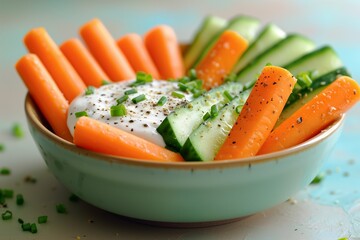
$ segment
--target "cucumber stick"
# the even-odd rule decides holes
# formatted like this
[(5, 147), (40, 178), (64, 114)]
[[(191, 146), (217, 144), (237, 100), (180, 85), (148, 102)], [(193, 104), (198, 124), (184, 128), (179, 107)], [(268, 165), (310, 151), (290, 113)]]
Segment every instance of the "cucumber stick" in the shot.
[(296, 59), (314, 50), (315, 46), (314, 42), (303, 36), (297, 34), (293, 34), (288, 36), (284, 39), (280, 41), (256, 57), (254, 61), (249, 64), (239, 72), (237, 73), (236, 80), (242, 83), (247, 87), (252, 86), (255, 82), (258, 76), (261, 72), (264, 66), (269, 63), (273, 65), (279, 66), (283, 67)]
[(157, 130), (163, 138), (167, 146), (168, 147), (176, 151), (179, 151), (192, 131), (198, 127), (203, 121), (204, 115), (209, 112), (212, 106), (216, 104), (219, 108), (229, 101), (228, 100), (224, 93), (226, 91), (233, 96), (238, 96), (243, 89), (243, 85), (241, 83), (233, 82), (228, 82), (218, 87), (214, 88), (182, 107), (176, 109), (166, 117), (157, 129)]
[(249, 43), (253, 41), (260, 25), (260, 21), (257, 19), (251, 17), (245, 16), (239, 16), (230, 20), (227, 25), (223, 28), (213, 37), (211, 39), (206, 45), (206, 46), (201, 52), (198, 56), (192, 67), (193, 68), (195, 68), (201, 61), (216, 43), (217, 41), (220, 37), (223, 32), (227, 30), (232, 30), (237, 32), (249, 42)]
[(273, 24), (268, 24), (268, 25), (263, 28), (263, 29), (257, 37), (251, 44), (240, 58), (238, 62), (236, 64), (232, 71), (236, 73), (243, 69), (246, 65), (247, 65), (256, 57), (264, 51), (269, 48), (273, 45), (286, 37), (286, 33), (281, 29), (277, 26)]
[(219, 17), (211, 16), (209, 16), (205, 18), (205, 19), (196, 34), (190, 46), (186, 52), (184, 56), (184, 64), (186, 69), (188, 69), (193, 65), (197, 58), (203, 50), (212, 37), (214, 37), (220, 30), (226, 26), (227, 22), (228, 21), (224, 19)]
[(181, 148), (180, 153), (186, 161), (212, 161), (220, 148), (225, 141), (231, 129), (235, 123), (241, 110), (247, 99), (249, 95), (251, 90), (250, 89), (241, 93), (219, 111), (217, 116), (209, 119), (201, 124), (199, 127), (194, 130), (186, 141), (183, 147)]

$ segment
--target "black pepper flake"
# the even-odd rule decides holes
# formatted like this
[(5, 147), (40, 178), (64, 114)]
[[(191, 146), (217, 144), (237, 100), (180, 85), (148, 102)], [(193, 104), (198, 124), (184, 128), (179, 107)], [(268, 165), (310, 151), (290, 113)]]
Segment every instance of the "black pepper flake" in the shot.
[(118, 123), (119, 122), (114, 122), (114, 125), (117, 125)]
[(276, 85), (278, 83), (274, 82), (273, 81), (273, 85)]
[(131, 128), (131, 132), (135, 131), (133, 130), (135, 129)]
[(148, 124), (143, 124), (144, 127), (148, 127)]
[[(232, 144), (236, 144), (236, 141), (233, 141)], [(230, 135), (229, 134), (229, 136), (230, 136)]]
[(130, 121), (129, 119), (129, 123), (133, 123), (135, 121), (131, 119)]
[(302, 117), (299, 117), (297, 120), (298, 125), (299, 124), (302, 123)]

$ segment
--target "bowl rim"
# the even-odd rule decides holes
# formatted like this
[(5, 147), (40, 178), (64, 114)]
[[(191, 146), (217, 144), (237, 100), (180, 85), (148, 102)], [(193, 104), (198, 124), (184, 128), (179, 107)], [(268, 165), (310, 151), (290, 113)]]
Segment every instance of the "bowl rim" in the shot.
[(88, 157), (102, 161), (109, 162), (113, 164), (123, 164), (157, 168), (176, 169), (188, 169), (192, 170), (197, 169), (219, 169), (244, 166), (249, 167), (255, 164), (281, 160), (282, 157), (299, 153), (320, 143), (335, 133), (341, 126), (344, 122), (345, 116), (347, 114), (341, 114), (343, 115), (315, 136), (304, 142), (293, 147), (276, 152), (244, 158), (218, 161), (198, 162), (164, 162), (122, 157), (106, 154), (98, 153), (78, 147), (73, 143), (63, 139), (54, 133), (44, 125), (42, 121), (46, 121), (28, 92), (25, 98), (24, 104), (25, 114), (29, 123), (33, 126), (43, 135), (51, 141), (62, 146), (66, 149)]

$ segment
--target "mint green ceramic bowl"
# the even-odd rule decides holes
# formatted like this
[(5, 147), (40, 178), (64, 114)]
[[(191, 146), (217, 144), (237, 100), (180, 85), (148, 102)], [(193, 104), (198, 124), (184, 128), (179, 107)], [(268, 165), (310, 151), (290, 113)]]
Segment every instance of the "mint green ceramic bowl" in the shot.
[(308, 141), (295, 147), (279, 152), (245, 159), (204, 163), (191, 162), (179, 163), (162, 163), (123, 158), (91, 152), (77, 147), (73, 144), (58, 137), (51, 131), (28, 94), (25, 103), (25, 110), (30, 131), (48, 167), (60, 182), (64, 184), (69, 190), (85, 201), (104, 210), (124, 216), (154, 223), (164, 223), (168, 225), (194, 226), (217, 224), (238, 219), (272, 207), (286, 200), (298, 191), (308, 185), (318, 172), (324, 161), (333, 148), (341, 133), (344, 117), (341, 118), (327, 129)]

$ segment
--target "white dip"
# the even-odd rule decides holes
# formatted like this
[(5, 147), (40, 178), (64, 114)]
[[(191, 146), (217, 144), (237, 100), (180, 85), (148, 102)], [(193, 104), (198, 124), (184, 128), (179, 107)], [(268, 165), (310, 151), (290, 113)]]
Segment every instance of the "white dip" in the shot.
[[(77, 120), (75, 113), (85, 111), (89, 117), (93, 118), (111, 125), (138, 136), (161, 146), (166, 146), (161, 136), (156, 130), (166, 116), (177, 107), (185, 104), (192, 99), (192, 95), (179, 91), (176, 82), (165, 81), (161, 80), (154, 80), (144, 85), (133, 87), (129, 86), (134, 80), (129, 81), (124, 81), (103, 86), (97, 89), (94, 89), (94, 93), (87, 95), (84, 94), (73, 100), (69, 107), (67, 123), (69, 129), (72, 135), (74, 134), (74, 127)], [(131, 94), (125, 102), (123, 102), (126, 108), (127, 114), (123, 116), (112, 117), (110, 113), (111, 106), (117, 105), (117, 100), (125, 95), (125, 90), (136, 89), (137, 93)], [(142, 94), (146, 95), (146, 99), (138, 103), (133, 103), (132, 99)], [(167, 100), (163, 106), (158, 106), (157, 103), (162, 96), (166, 96)], [(172, 96), (173, 91), (183, 94), (186, 97), (182, 98)]]

